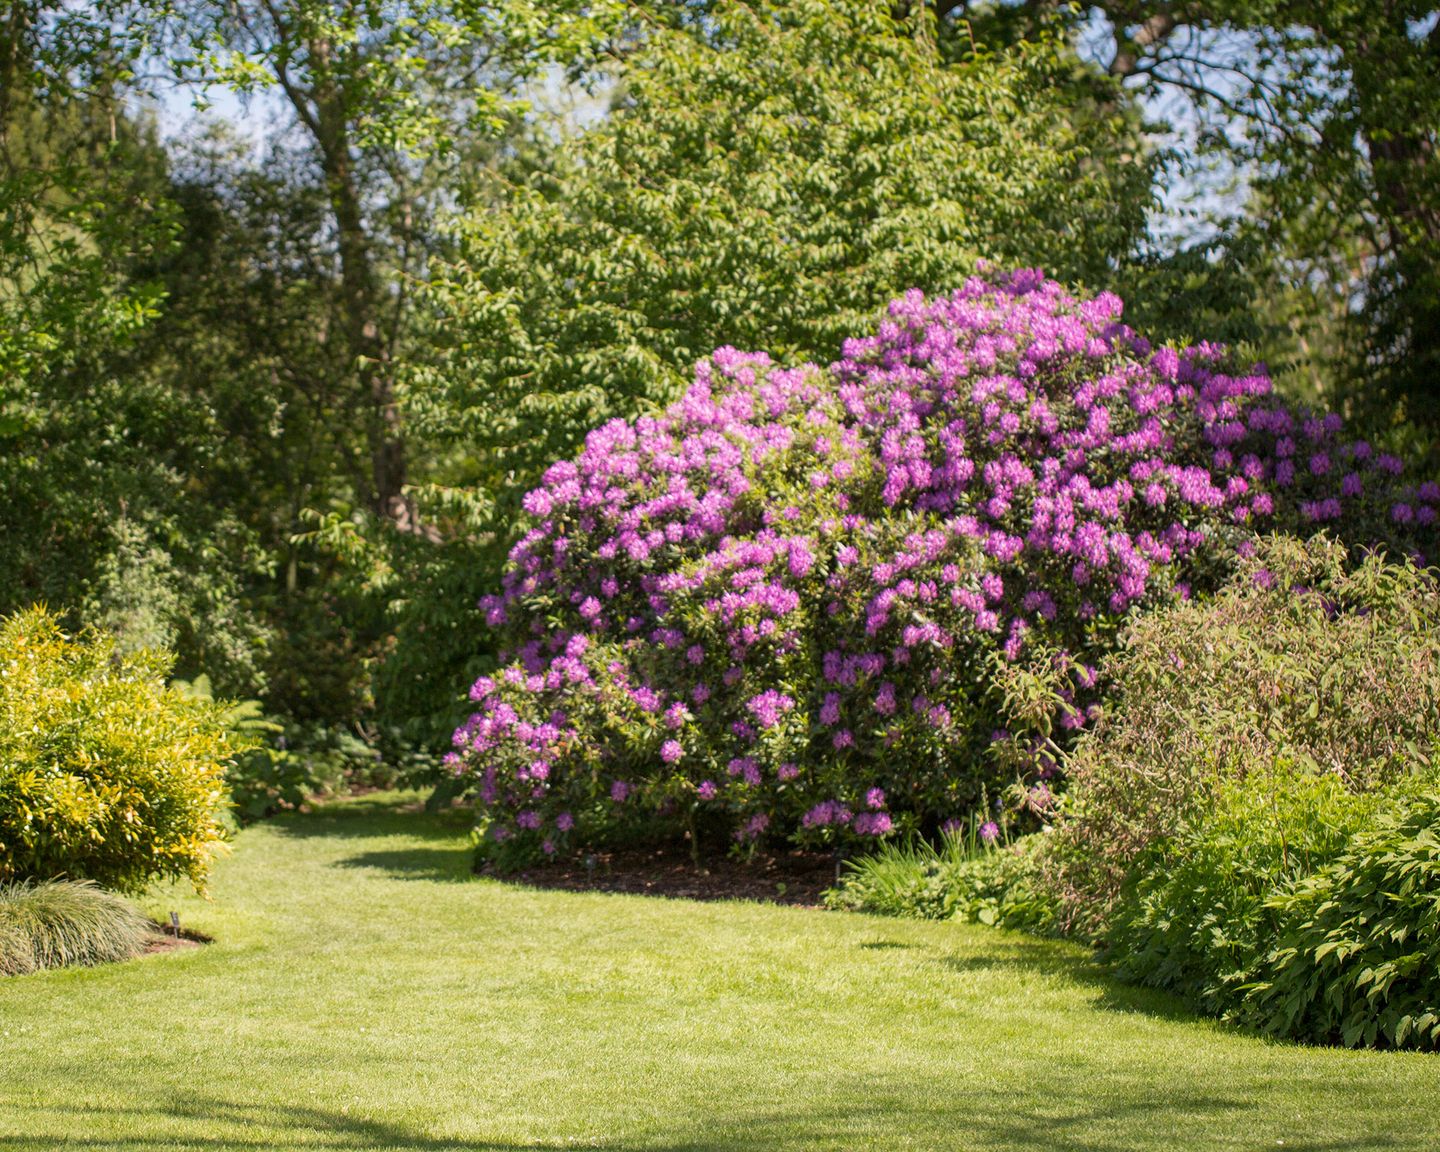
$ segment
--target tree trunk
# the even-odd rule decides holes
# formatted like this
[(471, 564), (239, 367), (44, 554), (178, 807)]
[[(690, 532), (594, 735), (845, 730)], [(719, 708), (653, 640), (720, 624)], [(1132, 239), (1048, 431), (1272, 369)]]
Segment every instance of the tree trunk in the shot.
[[(367, 430), (371, 469), (370, 504), (374, 512), (405, 532), (414, 529), (413, 509), (405, 494), (407, 456), (395, 394), (392, 363), (382, 326), (382, 299), (374, 267), (373, 246), (364, 221), (361, 195), (353, 164), (347, 115), (342, 93), (334, 86), (321, 83), (315, 88), (312, 130), (316, 136), (328, 196), (336, 224), (341, 276), (341, 292), (348, 345), (359, 381), (361, 396), (368, 406)], [(315, 61), (328, 61), (329, 45), (313, 43), (309, 48)]]

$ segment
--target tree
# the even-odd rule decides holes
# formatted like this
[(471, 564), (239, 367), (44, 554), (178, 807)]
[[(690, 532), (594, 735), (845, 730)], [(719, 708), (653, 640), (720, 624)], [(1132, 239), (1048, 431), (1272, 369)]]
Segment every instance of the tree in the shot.
[(21, 419), (12, 406), (23, 403), (24, 387), (67, 365), (85, 346), (121, 341), (155, 312), (151, 286), (127, 278), (126, 266), (132, 255), (166, 242), (164, 212), (155, 213), (154, 143), (126, 116), (117, 90), (141, 47), (122, 27), (106, 22), (115, 12), (80, 13), (34, 0), (13, 0), (0, 8), (0, 385), (8, 410), (3, 427), (18, 433)]
[(406, 595), (386, 673), (388, 695), (399, 711), (428, 716), (430, 736), (444, 739), (464, 703), (456, 693), (478, 673), (476, 636), (487, 632), (474, 603), (497, 579), (521, 498), (550, 461), (570, 455), (591, 427), (666, 404), (689, 381), (695, 362), (722, 344), (767, 351), (782, 359), (828, 363), (892, 296), (912, 287), (957, 288), (983, 257), (1009, 264), (1041, 263), (1067, 277), (1104, 279), (1143, 229), (1152, 172), (1122, 111), (1081, 124), (1052, 93), (1076, 65), (1066, 46), (1050, 39), (994, 55), (979, 47), (954, 63), (938, 48), (929, 17), (899, 18), (880, 0), (722, 3), (661, 5), (621, 54), (609, 116), (560, 144), (546, 164), (504, 164), (478, 174), (476, 197), (460, 222), (455, 259), (434, 269), (425, 290), (427, 355), (404, 377), (403, 394), (409, 424), (438, 454), (432, 483), (417, 490), (427, 517), (446, 541), (405, 568)]
[(394, 391), (394, 361), (408, 322), (409, 281), (423, 270), (428, 252), (425, 230), (435, 199), (445, 197), (446, 161), (473, 155), (467, 146), (497, 133), (519, 86), (554, 53), (563, 56), (602, 34), (607, 5), (541, 5), (519, 0), (492, 7), (445, 0), (406, 0), (398, 5), (372, 0), (263, 0), (257, 5), (202, 3), (187, 6), (172, 31), (177, 73), (200, 84), (223, 84), (243, 94), (269, 89), (282, 97), (325, 192), (333, 224), (343, 322), (356, 399), (365, 411), (370, 474), (366, 500), (373, 513), (405, 531), (417, 528), (406, 490), (410, 462)]
[(896, 20), (885, 3), (714, 3), (700, 27), (655, 25), (623, 72), (611, 116), (564, 148), (550, 171), (496, 174), (505, 187), (464, 217), (457, 259), (429, 285), (430, 338), (440, 353), (410, 379), (408, 409), (427, 437), (464, 446), (466, 470), (494, 502), (490, 526), (501, 526), (543, 463), (566, 454), (598, 422), (669, 401), (687, 381), (695, 361), (724, 343), (827, 363), (885, 301), (908, 287), (957, 287), (981, 256), (1008, 265), (1040, 262), (1067, 278), (1099, 277), (1135, 244), (1150, 201), (1150, 169), (1117, 124), (1085, 141), (1046, 89), (1071, 62), (1055, 43), (1026, 44), (999, 56), (981, 50), (953, 65), (938, 53), (925, 20)]
[(165, 161), (152, 129), (125, 108), (124, 88), (144, 45), (116, 6), (102, 6), (88, 11), (19, 0), (0, 10), (0, 487), (6, 496), (0, 522), (0, 612), (46, 600), (73, 613), (85, 602), (102, 618), (113, 610), (123, 644), (171, 639), (153, 610), (156, 600), (178, 601), (171, 558), (164, 548), (184, 491), (168, 450), (180, 435), (177, 409), (163, 393), (116, 376), (115, 363), (154, 317), (163, 292), (145, 266), (170, 246), (174, 221), (166, 197)]
[(1238, 232), (1256, 234), (1270, 254), (1266, 293), (1307, 292), (1307, 314), (1332, 327), (1336, 318), (1354, 321), (1346, 355), (1351, 397), (1383, 423), (1406, 418), (1435, 427), (1440, 412), (1440, 196), (1435, 156), (1440, 139), (1440, 25), (1433, 4), (1419, 0), (1106, 0), (1069, 9), (1050, 0), (1000, 7), (963, 0), (939, 0), (938, 11), (950, 22), (1003, 23), (1011, 36), (1057, 17), (1108, 29), (1110, 50), (1103, 66), (1133, 92), (1180, 99), (1199, 126), (1198, 144), (1233, 163), (1253, 190), (1250, 209)]

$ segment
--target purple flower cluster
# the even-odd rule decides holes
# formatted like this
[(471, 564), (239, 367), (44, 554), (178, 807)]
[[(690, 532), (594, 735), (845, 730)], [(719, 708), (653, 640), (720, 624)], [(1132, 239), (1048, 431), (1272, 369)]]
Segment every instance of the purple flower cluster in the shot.
[[(513, 550), (501, 592), (482, 603), (490, 622), (511, 637), (503, 671), (474, 685), (475, 714), (456, 733), (452, 768), (472, 784), (495, 839), (565, 842), (577, 819), (597, 833), (617, 819), (659, 819), (693, 805), (726, 820), (741, 841), (781, 831), (811, 838), (883, 835), (897, 825), (968, 810), (995, 781), (990, 733), (1006, 725), (986, 673), (988, 659), (1023, 660), (1030, 651), (1061, 651), (1067, 672), (1063, 728), (1083, 727), (1097, 687), (1092, 666), (1121, 615), (1215, 581), (1253, 531), (1337, 529), (1412, 551), (1433, 538), (1440, 488), (1404, 486), (1400, 461), (1341, 439), (1338, 417), (1291, 411), (1276, 399), (1263, 372), (1232, 373), (1221, 347), (1155, 348), (1122, 324), (1116, 296), (1076, 299), (1035, 271), (971, 280), (952, 296), (930, 300), (915, 291), (894, 302), (875, 336), (850, 341), (829, 369), (775, 367), (766, 356), (721, 349), (698, 367), (694, 386), (663, 415), (603, 425), (576, 459), (555, 464), (524, 502), (532, 525)], [(1038, 745), (1027, 786), (1052, 773)], [(1049, 806), (1044, 784), (1028, 793), (1034, 811)]]

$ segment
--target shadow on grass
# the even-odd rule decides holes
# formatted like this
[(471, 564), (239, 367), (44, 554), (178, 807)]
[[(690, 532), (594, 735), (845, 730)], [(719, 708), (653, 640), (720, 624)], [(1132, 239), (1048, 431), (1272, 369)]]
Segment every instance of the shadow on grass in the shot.
[[(302, 814), (290, 813), (274, 818), (266, 825), (286, 836), (313, 838), (376, 839), (401, 835), (437, 846), (361, 852), (335, 862), (335, 867), (377, 870), (394, 879), (456, 883), (473, 881), (473, 849), (467, 838), (474, 816), (467, 808), (449, 808), (427, 813), (420, 793), (381, 793), (370, 796), (347, 797)], [(1212, 1018), (1197, 1011), (1180, 998), (1165, 992), (1122, 982), (1088, 953), (1050, 941), (998, 933), (982, 953), (967, 952), (936, 957), (939, 963), (958, 973), (993, 971), (1015, 974), (1032, 973), (1082, 984), (1096, 993), (1095, 1006), (1111, 1011), (1143, 1014), (1171, 1021), (1212, 1022)], [(789, 903), (753, 893), (646, 890), (633, 887), (612, 888), (603, 882), (590, 887), (536, 883), (523, 876), (491, 877), (509, 885), (533, 890), (614, 891), (655, 898), (702, 899), (745, 899)], [(860, 944), (861, 948), (878, 951), (914, 947), (893, 940), (879, 939)]]
[(1209, 1017), (1195, 1010), (1180, 997), (1154, 989), (1123, 982), (1111, 973), (1106, 966), (1089, 954), (1048, 941), (1002, 938), (984, 952), (945, 955), (936, 958), (941, 965), (957, 973), (994, 972), (1015, 976), (1030, 973), (1071, 981), (1099, 993), (1096, 1005), (1102, 1009), (1130, 1013), (1141, 1013), (1163, 1019), (1189, 1022), (1212, 1021)]
[[(917, 1113), (915, 1098), (877, 1092), (875, 1079), (838, 1086), (856, 1106), (745, 1114), (677, 1117), (676, 1130), (615, 1139), (598, 1133), (578, 1140), (583, 1146), (616, 1152), (748, 1152), (777, 1148), (836, 1148), (906, 1146), (1022, 1152), (1071, 1148), (1095, 1152), (1122, 1152), (1166, 1146), (1166, 1131), (1189, 1132), (1182, 1146), (1189, 1148), (1256, 1146), (1281, 1142), (1266, 1130), (1290, 1118), (1263, 1114), (1253, 1100), (1192, 1085), (1131, 1083), (1124, 1097), (1098, 1100), (1080, 1086), (1048, 1096), (1044, 1113), (1028, 1111), (1012, 1094), (993, 1086), (969, 1089), (959, 1083), (939, 1097), (950, 1103)], [(38, 1108), (49, 1116), (70, 1115), (85, 1127), (64, 1140), (65, 1148), (143, 1152), (179, 1146), (224, 1152), (299, 1146), (339, 1152), (503, 1152), (574, 1148), (578, 1139), (509, 1141), (444, 1138), (408, 1126), (317, 1106), (257, 1104), (189, 1096), (149, 1108)], [(1423, 1145), (1372, 1132), (1309, 1139), (1287, 1126), (1285, 1144), (1312, 1152), (1353, 1152), (1419, 1148)], [(0, 1134), (0, 1149), (49, 1147), (49, 1141), (13, 1129)]]
[[(468, 841), (457, 842), (471, 827), (472, 815), (468, 810), (452, 808), (427, 813), (418, 794), (381, 793), (374, 796), (352, 797), (322, 806), (313, 812), (276, 817), (267, 825), (285, 836), (309, 838), (379, 839), (399, 835), (426, 842), (424, 847), (362, 851), (335, 862), (334, 867), (376, 870), (393, 879), (461, 883), (473, 881), (473, 849)], [(1179, 1021), (1209, 1020), (1175, 995), (1120, 982), (1086, 952), (1047, 941), (997, 933), (984, 951), (937, 956), (938, 963), (958, 973), (993, 971), (1015, 974), (1032, 973), (1082, 984), (1097, 992), (1096, 1004), (1103, 1009)], [(556, 887), (574, 891), (609, 890), (603, 882), (592, 889), (536, 884), (521, 876), (496, 877), (506, 884), (534, 890)], [(665, 898), (695, 899), (705, 897), (700, 892), (626, 889), (629, 894)], [(877, 951), (909, 948), (914, 946), (883, 938), (860, 943), (862, 949)], [(736, 893), (719, 892), (718, 899), (736, 899)]]
[(424, 840), (453, 840), (467, 835), (473, 824), (473, 812), (462, 808), (448, 808), (433, 812), (424, 811), (422, 794), (383, 793), (375, 796), (348, 797), (338, 801), (320, 804), (309, 812), (279, 814), (260, 825), (285, 836), (304, 839), (325, 838), (371, 839), (392, 836), (406, 836)]
[(389, 851), (380, 850), (361, 853), (336, 861), (333, 867), (380, 870), (393, 879), (432, 881), (451, 883), (475, 880), (472, 869), (473, 851), (469, 846), (449, 848), (418, 848)]

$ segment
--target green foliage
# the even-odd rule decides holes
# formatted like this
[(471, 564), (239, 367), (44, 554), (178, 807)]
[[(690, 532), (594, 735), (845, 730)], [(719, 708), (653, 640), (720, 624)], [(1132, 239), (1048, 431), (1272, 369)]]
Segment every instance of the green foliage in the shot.
[(1083, 141), (1048, 88), (1071, 64), (1056, 44), (1033, 44), (998, 56), (979, 51), (953, 65), (881, 0), (720, 3), (695, 27), (651, 27), (621, 76), (611, 116), (567, 144), (550, 171), (518, 176), (487, 195), (462, 223), (457, 260), (428, 286), (435, 359), (410, 377), (406, 404), (415, 428), (434, 442), (464, 445), (480, 529), (507, 533), (508, 516), (545, 464), (571, 454), (585, 432), (612, 416), (629, 416), (676, 397), (699, 359), (724, 344), (766, 351), (781, 361), (830, 362), (886, 301), (912, 286), (939, 292), (959, 286), (981, 256), (1011, 265), (1041, 262), (1064, 277), (1095, 275), (1132, 244), (1143, 222), (1151, 175), (1145, 164), (1110, 165), (1105, 134)]
[(320, 790), (320, 783), (310, 770), (307, 762), (290, 754), (288, 750), (269, 747), (258, 747), (236, 757), (226, 773), (226, 786), (231, 796), (236, 816), (242, 824), (250, 823), (284, 810), (298, 808), (309, 797)]
[[(422, 750), (441, 754), (448, 749), (455, 729), (466, 719), (472, 707), (463, 686), (496, 669), (495, 654), (476, 640), (489, 632), (478, 606), (477, 553), (454, 541), (435, 551), (429, 563), (417, 563), (415, 577), (402, 597), (392, 603), (393, 638), (377, 668), (374, 689), (378, 705), (386, 719), (396, 723), (405, 742)], [(479, 568), (483, 572), (495, 571), (502, 561), (496, 556)]]
[[(234, 815), (243, 825), (283, 809), (297, 808), (319, 785), (305, 761), (290, 754), (283, 741), (284, 725), (265, 715), (261, 701), (251, 699), (223, 703), (218, 706), (218, 718), (238, 750), (230, 759), (226, 769), (225, 781)], [(189, 698), (208, 703), (214, 701), (209, 678), (203, 675), (191, 681), (172, 680), (172, 688)]]
[(1394, 806), (1357, 832), (1353, 840), (1332, 862), (1271, 896), (1265, 910), (1279, 924), (1272, 946), (1254, 960), (1233, 989), (1231, 1018), (1273, 1033), (1324, 1042), (1427, 1048), (1440, 1048), (1440, 866), (1440, 793), (1432, 787)]
[[(316, 723), (286, 723), (265, 713), (261, 700), (226, 701), (216, 706), (230, 743), (237, 749), (228, 762), (225, 779), (234, 814), (243, 825), (284, 811), (296, 809), (309, 800), (350, 790), (394, 787), (399, 781), (433, 783), (434, 767), (430, 759), (382, 733), (364, 729), (355, 730)], [(203, 675), (190, 682), (174, 681), (171, 687), (191, 698), (208, 703), (213, 700), (208, 678)]]
[(1440, 338), (1440, 185), (1435, 169), (1435, 149), (1440, 140), (1440, 86), (1434, 82), (1440, 41), (1432, 4), (1416, 0), (1373, 5), (1362, 0), (1335, 0), (1303, 5), (1222, 1), (1214, 6), (1221, 18), (1250, 29), (1273, 61), (1271, 79), (1250, 81), (1250, 100), (1264, 112), (1254, 117), (1240, 154), (1259, 171), (1260, 230), (1288, 259), (1292, 277), (1326, 286), (1349, 320), (1343, 350), (1344, 391), (1370, 421), (1383, 427), (1400, 419), (1435, 428)]
[(1440, 798), (1433, 780), (1408, 779), (1377, 793), (1355, 795), (1336, 777), (1297, 768), (1280, 780), (1257, 775), (1221, 787), (1210, 810), (1192, 815), (1175, 833), (1155, 843), (1137, 862), (1132, 883), (1115, 912), (1106, 943), (1121, 976), (1183, 994), (1217, 1015), (1280, 1037), (1350, 1045), (1440, 1048), (1440, 939), (1436, 895), (1440, 880), (1440, 841), (1436, 835)]
[(552, 460), (569, 458), (586, 433), (610, 417), (648, 412), (674, 399), (690, 380), (696, 361), (723, 345), (767, 351), (782, 362), (831, 362), (888, 300), (913, 286), (940, 292), (960, 286), (980, 256), (1010, 264), (1041, 263), (1062, 277), (1101, 277), (1143, 230), (1152, 173), (1132, 132), (1100, 119), (1080, 121), (1058, 92), (1073, 90), (1074, 58), (1063, 44), (1047, 40), (992, 54), (971, 44), (960, 60), (881, 0), (724, 3), (661, 12), (695, 19), (644, 20), (615, 78), (609, 115), (533, 160), (475, 171), (471, 207), (455, 229), (456, 249), (430, 270), (418, 334), (425, 346), (401, 374), (400, 393), (412, 437), (437, 459), (414, 499), (446, 544), (403, 559), (404, 589), (395, 610), (396, 640), (378, 690), (381, 709), (437, 749), (464, 713), (452, 690), (488, 670), (475, 656), (483, 625), (472, 605), (496, 584), (522, 497)]
[(259, 701), (245, 701), (241, 706), (247, 715), (236, 725), (234, 708), (226, 715), (232, 731), (263, 733), (264, 740), (232, 760), (225, 777), (240, 823), (249, 823), (299, 806), (318, 796), (333, 795), (349, 789), (394, 786), (401, 773), (388, 763), (377, 743), (347, 729), (318, 726), (285, 725), (259, 713)]
[(154, 925), (125, 900), (87, 881), (0, 882), (0, 975), (22, 975), (37, 971), (72, 965), (90, 965), (130, 959), (138, 955), (154, 932)]
[(965, 921), (1045, 932), (1054, 920), (1054, 907), (1036, 882), (1035, 853), (1045, 834), (1038, 832), (1007, 845), (988, 845), (978, 839), (973, 823), (967, 835), (958, 829), (942, 833), (939, 848), (922, 839), (884, 843), (876, 852), (847, 861), (839, 886), (826, 894), (826, 907), (917, 919)]
[[(0, 614), (43, 601), (65, 611), (69, 622), (91, 624), (114, 634), (123, 648), (162, 646), (173, 649), (187, 675), (207, 668), (226, 692), (262, 691), (267, 629), (245, 597), (250, 581), (267, 567), (255, 532), (236, 511), (240, 501), (206, 488), (213, 462), (225, 455), (240, 456), (235, 426), (223, 427), (212, 400), (226, 371), (214, 358), (187, 380), (166, 373), (152, 354), (163, 296), (188, 287), (166, 273), (181, 258), (170, 242), (177, 234), (166, 157), (152, 127), (110, 107), (114, 123), (78, 97), (58, 104), (42, 132), (30, 121), (41, 112), (33, 106), (0, 158), (0, 195), (8, 188), (16, 197), (0, 226), (15, 228), (14, 236), (0, 235), (0, 328), (42, 339), (48, 354), (0, 366), (0, 486), (6, 495), (0, 526)], [(96, 256), (88, 286), (55, 265), (67, 247), (55, 244), (46, 221), (57, 205), (83, 196), (95, 214), (94, 235), (78, 231), (74, 243)], [(108, 301), (145, 298), (145, 309), (125, 305), (128, 324), (106, 330), (63, 313), (42, 313), (25, 302), (27, 290), (62, 293), (78, 309), (91, 297)], [(95, 139), (104, 130), (115, 138), (107, 145)], [(194, 346), (185, 354), (193, 365), (200, 357)]]
[(1042, 887), (1058, 899), (1062, 927), (1100, 936), (1120, 976), (1182, 994), (1210, 1012), (1282, 1037), (1350, 1044), (1437, 1047), (1440, 991), (1436, 976), (1437, 755), (1440, 751), (1440, 594), (1433, 572), (1371, 554), (1355, 562), (1333, 540), (1262, 540), (1238, 577), (1209, 603), (1182, 605), (1133, 620), (1124, 645), (1101, 670), (1115, 687), (1110, 708), (1069, 759), (1072, 786), (1038, 861)]
[(225, 764), (239, 746), (227, 735), (220, 707), (164, 684), (169, 659), (153, 652), (121, 653), (110, 638), (94, 633), (68, 637), (51, 614), (38, 607), (0, 621), (0, 878), (89, 879), (120, 890), (139, 891), (156, 879), (185, 877), (202, 889), (212, 855), (225, 834)]
[[(1264, 251), (1252, 277), (1258, 314), (1291, 328), (1294, 339), (1277, 342), (1307, 376), (1335, 391), (1379, 430), (1407, 420), (1435, 430), (1437, 365), (1440, 361), (1440, 185), (1435, 168), (1440, 132), (1440, 87), (1435, 81), (1440, 35), (1429, 0), (1316, 0), (1302, 5), (1283, 0), (1200, 0), (1180, 6), (1164, 0), (1103, 0), (1067, 10), (1092, 42), (1114, 38), (1115, 51), (1106, 64), (1113, 76), (1134, 81), (1170, 118), (1192, 129), (1178, 157), (1189, 171), (1240, 182), (1249, 195), (1238, 219), (1211, 220), (1227, 248)], [(1050, 6), (1017, 5), (1022, 25)], [(1212, 197), (1208, 216), (1230, 196)]]
[(155, 287), (130, 275), (134, 259), (165, 243), (169, 222), (163, 205), (154, 202), (153, 144), (124, 117), (115, 93), (143, 50), (144, 38), (106, 3), (72, 8), (19, 0), (0, 11), (0, 427), (8, 438), (27, 430), (26, 389), (85, 358), (91, 348), (120, 345), (155, 314)]
[(24, 1), (0, 12), (0, 489), (6, 493), (0, 528), (0, 614), (46, 601), (117, 634), (122, 646), (173, 645), (189, 664), (210, 666), (225, 686), (256, 686), (261, 632), (237, 604), (240, 573), (248, 573), (245, 534), (234, 519), (192, 502), (185, 478), (205, 456), (203, 406), (125, 361), (159, 313), (168, 286), (155, 271), (174, 252), (177, 218), (170, 198), (166, 154), (153, 124), (129, 111), (122, 94), (147, 43), (141, 11), (100, 4), (63, 8)]
[(1244, 973), (1273, 942), (1280, 924), (1266, 902), (1272, 895), (1333, 859), (1377, 809), (1378, 795), (1356, 795), (1334, 774), (1317, 774), (1306, 765), (1282, 761), (1242, 778), (1216, 784), (1204, 809), (1192, 811), (1174, 832), (1153, 842), (1134, 863), (1104, 939), (1122, 977), (1174, 991), (1219, 1014), (1235, 999), (1234, 985), (1244, 982)]
[(1286, 781), (1305, 774), (1332, 777), (1354, 794), (1384, 788), (1432, 760), (1440, 743), (1440, 596), (1432, 573), (1372, 554), (1353, 564), (1343, 546), (1322, 536), (1306, 542), (1276, 536), (1260, 542), (1237, 576), (1211, 601), (1184, 603), (1133, 618), (1123, 645), (1102, 668), (1102, 679), (1111, 686), (1106, 713), (1069, 758), (1070, 789), (1046, 856), (1047, 879), (1062, 900), (1064, 926), (1086, 934), (1102, 930), (1124, 883), (1152, 842), (1175, 832), (1189, 816), (1214, 806), (1219, 789), (1250, 777)]

